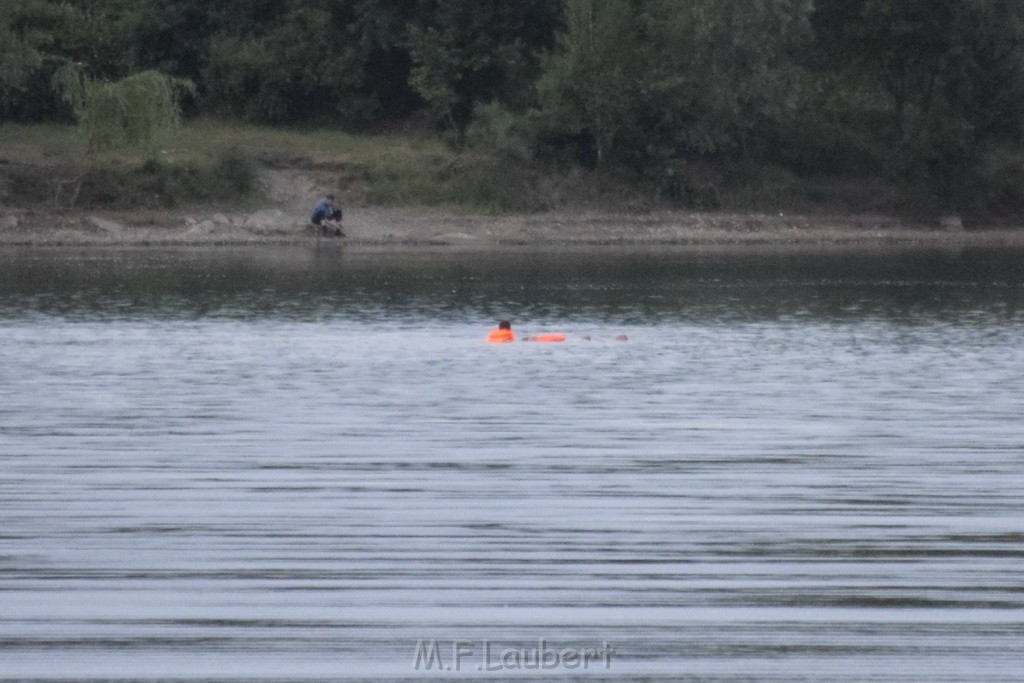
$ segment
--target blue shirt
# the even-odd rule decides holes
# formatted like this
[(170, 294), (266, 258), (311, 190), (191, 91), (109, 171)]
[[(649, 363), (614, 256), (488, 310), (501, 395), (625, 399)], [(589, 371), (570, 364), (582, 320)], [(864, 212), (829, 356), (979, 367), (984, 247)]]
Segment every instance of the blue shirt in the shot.
[(315, 206), (313, 210), (313, 216), (322, 218), (329, 215), (333, 212), (333, 203), (327, 199), (321, 199)]

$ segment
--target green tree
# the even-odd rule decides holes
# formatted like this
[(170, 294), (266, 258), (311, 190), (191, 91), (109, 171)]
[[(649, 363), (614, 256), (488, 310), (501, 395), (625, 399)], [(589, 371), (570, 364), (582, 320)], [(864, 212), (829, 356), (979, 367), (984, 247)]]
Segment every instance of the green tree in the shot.
[(505, 104), (522, 105), (538, 72), (538, 52), (552, 43), (559, 20), (559, 6), (550, 0), (521, 0), (515, 3), (496, 0), (418, 0), (417, 12), (408, 29), (408, 43), (412, 64), (410, 84), (426, 103), (436, 120), (443, 123), (461, 139), (470, 121), (475, 104), (496, 100)]
[(831, 58), (828, 67), (846, 75), (846, 83), (864, 83), (863, 89), (880, 93), (888, 125), (887, 136), (892, 167), (908, 181), (925, 185), (941, 197), (962, 196), (982, 162), (985, 143), (1001, 140), (1020, 140), (1024, 118), (1024, 5), (1011, 0), (819, 0), (813, 20), (822, 54)]
[(281, 12), (276, 21), (263, 23), (259, 34), (218, 33), (211, 41), (208, 63), (204, 71), (207, 103), (214, 108), (255, 121), (286, 122), (345, 118), (351, 121), (364, 119), (363, 102), (349, 96), (361, 85), (362, 74), (359, 68), (357, 51), (350, 49), (344, 33), (336, 28), (330, 11), (297, 3)]
[(179, 96), (192, 88), (192, 84), (154, 71), (141, 72), (116, 81), (95, 80), (89, 77), (79, 65), (67, 64), (54, 75), (54, 86), (69, 104), (78, 122), (79, 130), (86, 143), (85, 153), (72, 170), (70, 179), (55, 181), (54, 203), (75, 204), (85, 176), (95, 164), (101, 153), (123, 148), (141, 150), (154, 160), (163, 135), (180, 124)]
[(350, 33), (352, 42), (359, 46), (361, 62), (359, 68), (362, 78), (362, 85), (357, 94), (373, 103), (376, 108), (373, 115), (385, 119), (402, 119), (423, 106), (423, 100), (410, 86), (411, 59), (407, 43), (408, 26), (414, 15), (415, 3), (408, 0), (360, 0), (354, 3), (352, 25)]
[(142, 0), (62, 0), (59, 5), (66, 9), (65, 21), (53, 35), (53, 52), (68, 61), (83, 65), (93, 78), (110, 80), (122, 78), (136, 70), (136, 49), (133, 40), (143, 7)]
[(650, 90), (657, 106), (652, 110), (666, 113), (655, 122), (677, 151), (692, 154), (722, 153), (748, 155), (752, 141), (791, 116), (798, 104), (805, 77), (799, 65), (799, 54), (810, 41), (810, 0), (749, 0), (741, 4), (699, 0), (687, 3), (657, 0), (649, 4), (644, 17), (653, 66)]
[(959, 34), (952, 47), (952, 58), (945, 88), (945, 97), (970, 124), (980, 140), (997, 139), (1020, 141), (1024, 128), (1024, 5), (1015, 0), (977, 0), (959, 7)]
[(895, 138), (906, 143), (911, 136), (924, 129), (922, 125), (932, 117), (941, 96), (944, 78), (950, 68), (959, 29), (957, 25), (959, 0), (819, 0), (815, 15), (815, 26), (824, 49), (835, 56), (837, 68), (856, 71), (873, 79), (891, 100)]
[(819, 0), (814, 22), (823, 53), (833, 55), (832, 68), (856, 72), (873, 81), (888, 98), (891, 106), (893, 131), (898, 142), (911, 142), (915, 136), (932, 134), (952, 117), (961, 117), (969, 127), (985, 133), (1018, 129), (1024, 85), (1024, 5), (1010, 0), (826, 0)]
[(41, 0), (21, 0), (14, 2), (0, 4), (0, 118), (14, 120), (39, 120), (65, 113), (65, 108), (50, 86), (50, 77), (59, 64), (67, 59), (60, 57), (56, 37), (72, 20), (70, 7)]
[(143, 68), (152, 69), (177, 77), (189, 79), (199, 86), (202, 81), (202, 73), (207, 61), (210, 39), (220, 26), (209, 2), (205, 0), (144, 0), (143, 10), (136, 30), (135, 40), (137, 44), (140, 64)]
[(797, 53), (808, 38), (809, 3), (805, 0), (751, 0), (742, 4), (702, 0), (681, 3), (674, 0), (567, 0), (567, 28), (546, 65), (539, 84), (545, 121), (569, 134), (590, 137), (599, 163), (624, 163), (642, 171), (654, 162), (712, 154), (733, 156), (747, 152), (752, 140), (796, 109), (803, 73), (797, 65)]
[(91, 79), (74, 66), (62, 68), (55, 76), (55, 85), (72, 108), (87, 146), (90, 155), (123, 147), (140, 149), (151, 155), (155, 154), (161, 135), (180, 125), (180, 110), (178, 102), (182, 93), (192, 88), (191, 83), (172, 78), (155, 71), (140, 72), (114, 82)]
[(238, 15), (226, 22), (218, 10), (213, 21), (217, 27), (211, 38), (201, 73), (206, 107), (259, 121), (292, 122), (316, 120), (335, 121), (350, 126), (362, 126), (380, 118), (391, 118), (406, 115), (417, 102), (408, 85), (409, 61), (404, 44), (404, 29), (408, 11), (402, 13), (403, 4), (397, 0), (288, 0), (284, 2), (241, 4)]
[(542, 106), (550, 127), (562, 130), (570, 139), (582, 137), (590, 140), (598, 164), (603, 164), (610, 157), (621, 156), (622, 148), (638, 132), (647, 78), (644, 68), (636, 15), (629, 0), (568, 0), (566, 8), (566, 30), (559, 38), (556, 51), (544, 64), (544, 73), (538, 84)]
[(42, 66), (43, 58), (33, 41), (23, 33), (20, 35), (13, 30), (11, 19), (12, 12), (10, 6), (0, 6), (0, 112), (8, 111), (15, 103), (18, 98), (24, 95), (32, 75)]
[(26, 120), (68, 117), (67, 108), (51, 87), (52, 75), (65, 65), (74, 64), (94, 78), (107, 79), (122, 78), (135, 70), (134, 43), (124, 38), (133, 34), (141, 6), (138, 0), (8, 0), (0, 5), (0, 113), (6, 118)]

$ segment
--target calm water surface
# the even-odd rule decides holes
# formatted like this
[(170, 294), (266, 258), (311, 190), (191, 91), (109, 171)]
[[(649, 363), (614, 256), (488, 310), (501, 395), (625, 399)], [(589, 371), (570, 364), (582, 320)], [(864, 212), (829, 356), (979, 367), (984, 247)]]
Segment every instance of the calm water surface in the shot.
[[(983, 252), (902, 254), (766, 252), (402, 253), (265, 248), (204, 251), (9, 250), (0, 255), (0, 679), (375, 679), (470, 677), (605, 680), (1024, 681), (1024, 351), (1024, 254)], [(513, 319), (517, 332), (564, 331), (566, 344), (485, 345), (483, 334), (501, 316)], [(434, 643), (445, 670), (415, 668), (416, 649)], [(584, 667), (563, 652), (604, 648), (613, 653)], [(529, 670), (541, 640), (559, 666)]]

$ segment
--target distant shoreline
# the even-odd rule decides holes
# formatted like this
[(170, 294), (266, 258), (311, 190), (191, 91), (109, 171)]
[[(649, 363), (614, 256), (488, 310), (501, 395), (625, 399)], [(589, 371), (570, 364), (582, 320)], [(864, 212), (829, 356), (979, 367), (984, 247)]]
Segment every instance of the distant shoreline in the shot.
[(292, 245), (330, 243), (369, 247), (499, 249), (526, 247), (572, 248), (577, 247), (876, 247), (1024, 247), (1024, 225), (963, 226), (955, 217), (935, 224), (915, 223), (883, 215), (826, 215), (665, 211), (642, 213), (617, 213), (563, 210), (549, 213), (506, 215), (472, 215), (432, 209), (356, 207), (346, 211), (345, 238), (319, 236), (303, 218), (274, 208), (245, 213), (212, 210), (47, 212), (42, 210), (0, 209), (0, 246), (86, 246)]

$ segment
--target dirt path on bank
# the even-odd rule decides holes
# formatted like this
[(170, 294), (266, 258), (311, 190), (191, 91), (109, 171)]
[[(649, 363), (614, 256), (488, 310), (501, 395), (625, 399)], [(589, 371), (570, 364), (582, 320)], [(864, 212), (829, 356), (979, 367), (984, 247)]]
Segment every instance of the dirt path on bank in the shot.
[(122, 211), (21, 209), (0, 207), (0, 245), (209, 245), (277, 244), (332, 240), (357, 245), (447, 246), (490, 249), (512, 246), (622, 245), (627, 246), (690, 245), (784, 245), (941, 246), (1024, 246), (1024, 222), (1020, 225), (964, 227), (958, 219), (919, 223), (878, 215), (818, 215), (669, 211), (639, 213), (566, 210), (546, 213), (504, 216), (463, 214), (436, 209), (391, 208), (360, 205), (358, 189), (338, 194), (345, 211), (345, 238), (319, 236), (308, 223), (308, 212), (317, 197), (332, 190), (326, 176), (309, 169), (268, 169), (262, 174), (262, 198), (249, 208), (192, 207), (188, 209)]

